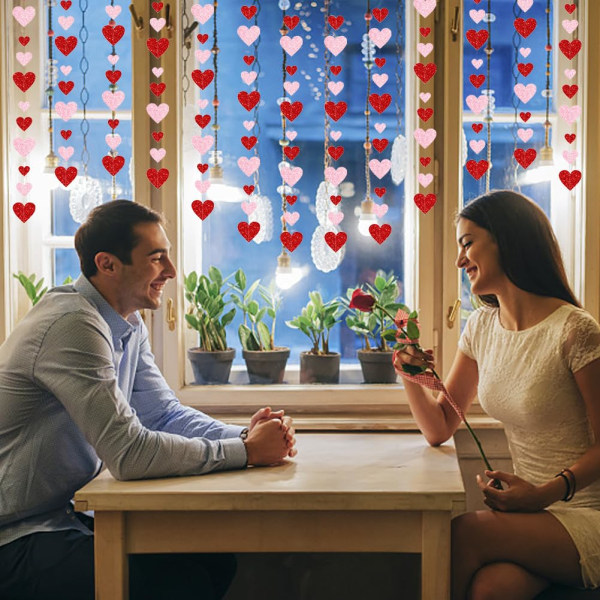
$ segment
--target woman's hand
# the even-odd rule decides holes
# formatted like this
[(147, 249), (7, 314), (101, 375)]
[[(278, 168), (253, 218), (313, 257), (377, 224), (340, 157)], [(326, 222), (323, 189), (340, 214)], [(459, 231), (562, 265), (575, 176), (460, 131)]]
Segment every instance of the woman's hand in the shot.
[[(477, 475), (477, 483), (484, 496), (484, 503), (493, 510), (505, 512), (537, 512), (543, 509), (547, 505), (538, 487), (533, 485), (513, 474), (500, 471), (490, 471), (486, 470), (485, 475), (490, 479), (486, 484), (482, 479), (480, 475)], [(493, 485), (494, 480), (499, 480), (505, 484), (503, 490), (496, 489)]]
[(402, 373), (402, 366), (406, 364), (418, 367), (425, 367), (433, 369), (435, 368), (433, 350), (419, 351), (412, 345), (406, 345), (403, 350), (398, 350), (395, 352), (394, 365), (398, 372)]

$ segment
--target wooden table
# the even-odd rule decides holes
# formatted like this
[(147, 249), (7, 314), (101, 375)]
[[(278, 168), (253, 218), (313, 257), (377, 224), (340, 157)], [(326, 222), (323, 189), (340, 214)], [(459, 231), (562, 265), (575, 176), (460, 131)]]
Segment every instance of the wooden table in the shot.
[(450, 598), (450, 521), (452, 515), (464, 511), (465, 495), (455, 450), (451, 443), (431, 449), (420, 434), (376, 433), (323, 433), (297, 435), (298, 456), (281, 466), (215, 473), (203, 476), (126, 482), (115, 481), (106, 471), (75, 494), (75, 509), (95, 511), (95, 550), (96, 600), (126, 600), (128, 596), (128, 553), (216, 552), (409, 552), (422, 554), (421, 600), (445, 600)]

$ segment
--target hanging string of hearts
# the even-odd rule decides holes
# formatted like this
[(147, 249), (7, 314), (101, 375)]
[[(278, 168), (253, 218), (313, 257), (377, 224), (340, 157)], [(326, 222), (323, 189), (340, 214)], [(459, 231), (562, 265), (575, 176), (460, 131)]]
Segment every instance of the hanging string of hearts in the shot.
[[(574, 129), (569, 133), (565, 134), (566, 141), (571, 144), (576, 140), (576, 124), (581, 115), (581, 107), (577, 104), (576, 96), (579, 89), (575, 83), (562, 85), (562, 92), (570, 102), (559, 105), (559, 116)], [(563, 169), (559, 172), (559, 179), (568, 190), (572, 190), (581, 181), (582, 175), (580, 170), (573, 168), (578, 158), (578, 150), (563, 150), (563, 156), (571, 170)], [(566, 14), (561, 23), (562, 29), (569, 35), (574, 35), (579, 25), (579, 21), (573, 16), (577, 7), (575, 3), (566, 3), (564, 7)], [(564, 56), (571, 61), (575, 60), (582, 47), (581, 39), (576, 38), (572, 39), (560, 39), (559, 48)], [(570, 81), (576, 76), (576, 70), (571, 67), (563, 71)]]
[[(17, 201), (12, 206), (13, 213), (24, 223), (35, 213), (35, 204), (27, 201), (32, 186), (27, 177), (30, 171), (30, 167), (27, 163), (27, 157), (35, 145), (35, 139), (30, 137), (23, 137), (34, 120), (29, 116), (20, 116), (15, 119), (19, 130), (13, 142), (13, 146), (20, 156), (18, 170), (21, 178), (15, 186), (23, 201)], [(21, 47), (25, 48), (30, 41), (30, 37), (24, 34), (27, 27), (34, 19), (37, 13), (34, 6), (18, 6), (13, 8), (12, 15), (21, 28), (18, 40)], [(36, 74), (32, 71), (16, 71), (13, 75), (13, 82), (26, 98), (26, 93), (36, 80)], [(25, 69), (32, 58), (32, 52), (18, 50), (16, 54), (16, 60)], [(29, 109), (31, 103), (24, 99), (18, 101), (18, 106), (25, 115)]]
[[(200, 133), (192, 136), (192, 145), (201, 156), (197, 166), (201, 178), (195, 181), (195, 186), (202, 199), (197, 199), (192, 202), (192, 210), (202, 220), (206, 219), (212, 212), (214, 208), (214, 202), (207, 198), (207, 191), (211, 185), (210, 178), (208, 154), (214, 143), (214, 138), (211, 134), (205, 135), (205, 129), (211, 123), (212, 117), (208, 112), (203, 112), (208, 107), (209, 99), (201, 97), (196, 101), (200, 112), (194, 116), (195, 123), (200, 129)], [(215, 81), (216, 75), (214, 69), (204, 68), (205, 64), (212, 55), (211, 49), (206, 48), (209, 37), (208, 32), (197, 33), (197, 39), (201, 47), (194, 52), (199, 68), (194, 69), (191, 74), (193, 82), (200, 90), (200, 95)], [(202, 26), (214, 17), (215, 7), (211, 4), (195, 4), (190, 7), (194, 19)], [(218, 95), (216, 85), (213, 96), (213, 108), (216, 115), (218, 110)], [(218, 48), (216, 38), (213, 34), (213, 44), (212, 49)], [(212, 127), (218, 127), (218, 123), (213, 122)], [(218, 157), (214, 153), (215, 162)]]
[[(282, 159), (279, 165), (279, 170), (282, 181), (281, 189), (282, 209), (282, 232), (280, 236), (281, 243), (288, 251), (293, 252), (301, 244), (303, 237), (301, 232), (290, 233), (287, 228), (295, 225), (299, 217), (299, 213), (287, 210), (290, 201), (295, 194), (293, 189), (303, 175), (303, 169), (298, 166), (293, 166), (293, 162), (299, 154), (300, 150), (299, 146), (291, 145), (286, 130), (288, 121), (293, 122), (302, 113), (303, 105), (300, 101), (291, 101), (292, 96), (296, 93), (299, 87), (299, 81), (287, 81), (287, 75), (294, 76), (297, 70), (296, 65), (287, 65), (287, 56), (293, 57), (303, 45), (303, 37), (291, 34), (299, 22), (299, 17), (286, 15), (286, 9), (282, 9), (283, 20), (280, 32), (280, 44), (282, 48), (282, 68), (283, 94), (280, 104), (280, 110), (282, 117), (282, 135), (279, 142), (282, 149)], [(296, 137), (294, 132), (292, 140)]]
[(125, 158), (118, 154), (117, 148), (121, 143), (121, 136), (115, 131), (119, 124), (116, 113), (118, 106), (123, 102), (125, 95), (123, 91), (118, 90), (118, 83), (123, 73), (115, 67), (119, 59), (115, 46), (122, 38), (125, 32), (124, 26), (116, 24), (116, 20), (122, 11), (121, 7), (113, 5), (115, 0), (111, 0), (111, 4), (105, 7), (105, 11), (110, 20), (102, 29), (103, 36), (112, 48), (107, 58), (110, 68), (104, 72), (109, 83), (107, 91), (103, 92), (102, 97), (104, 102), (111, 112), (111, 116), (108, 120), (108, 125), (111, 131), (105, 137), (105, 141), (109, 148), (109, 152), (102, 159), (102, 163), (105, 169), (112, 177), (112, 189), (111, 196), (114, 201), (117, 197), (116, 184), (116, 176), (125, 164)]
[(421, 149), (419, 153), (419, 160), (421, 167), (427, 172), (420, 171), (418, 175), (419, 184), (426, 193), (420, 192), (414, 196), (415, 205), (425, 214), (434, 206), (437, 200), (435, 193), (426, 192), (433, 179), (431, 168), (433, 149), (433, 143), (437, 135), (435, 128), (427, 126), (434, 112), (433, 108), (426, 106), (432, 96), (433, 78), (437, 71), (437, 65), (430, 58), (433, 51), (433, 43), (427, 41), (431, 33), (431, 26), (424, 26), (424, 20), (431, 16), (437, 5), (436, 0), (414, 0), (413, 5), (421, 19), (423, 26), (419, 27), (420, 40), (417, 45), (418, 54), (421, 58), (413, 67), (414, 73), (419, 80), (418, 84), (420, 88), (427, 86), (427, 91), (420, 91), (419, 98), (422, 103), (417, 110), (417, 114), (423, 125), (416, 128), (413, 134)]
[(340, 127), (338, 122), (346, 111), (347, 103), (340, 101), (334, 102), (330, 100), (330, 94), (337, 98), (344, 88), (344, 82), (337, 80), (330, 81), (330, 74), (337, 78), (340, 74), (342, 69), (341, 65), (330, 65), (331, 55), (342, 61), (340, 55), (347, 45), (347, 38), (342, 35), (330, 35), (330, 27), (337, 32), (344, 22), (343, 15), (329, 15), (330, 1), (326, 0), (326, 7), (324, 39), (325, 51), (325, 77), (324, 106), (325, 110), (324, 123), (324, 176), (326, 181), (332, 184), (334, 193), (330, 195), (331, 209), (327, 213), (328, 220), (335, 229), (324, 233), (324, 239), (327, 244), (334, 252), (338, 252), (345, 244), (347, 240), (346, 232), (336, 230), (344, 217), (340, 204), (342, 198), (338, 191), (338, 184), (347, 176), (347, 168), (331, 166), (331, 160), (338, 162), (344, 152), (344, 147), (335, 145), (340, 139), (343, 133), (338, 129), (332, 131), (329, 118), (336, 122), (336, 127)]
[[(159, 100), (166, 87), (165, 83), (152, 81), (149, 86), (151, 92), (157, 99), (146, 106), (147, 113), (152, 121), (152, 135), (156, 143), (161, 143), (165, 133), (159, 128), (160, 124), (169, 112), (169, 105)], [(155, 57), (158, 61), (169, 48), (169, 37), (151, 37), (146, 40), (147, 50)], [(169, 176), (169, 169), (151, 166), (146, 172), (147, 178), (154, 187), (158, 189), (166, 182)], [(165, 17), (152, 16), (149, 20), (150, 27), (154, 30), (155, 34), (160, 36), (163, 29), (167, 25)], [(152, 160), (159, 165), (166, 154), (165, 148), (152, 148), (149, 152)], [(152, 2), (151, 6), (156, 15), (160, 15), (164, 6), (163, 2)], [(153, 75), (158, 78), (163, 74), (163, 68), (159, 66), (152, 69)], [(124, 96), (114, 97), (117, 106), (121, 103)], [(122, 94), (122, 92), (114, 92), (114, 94)]]
[[(55, 45), (59, 52), (65, 57), (69, 56), (77, 46), (78, 40), (76, 36), (72, 35), (68, 35), (68, 30), (74, 22), (74, 18), (70, 15), (61, 14), (57, 20), (59, 24), (65, 33), (65, 35), (59, 35), (54, 38)], [(78, 107), (76, 102), (67, 98), (66, 102), (61, 100), (55, 104), (55, 110), (57, 114), (64, 122), (68, 122), (76, 111)], [(67, 167), (61, 165), (55, 168), (55, 174), (60, 183), (66, 188), (71, 184), (77, 175), (78, 171), (76, 167), (72, 165)], [(62, 145), (58, 147), (58, 153), (62, 160), (67, 164), (74, 152), (73, 146), (68, 146)], [(74, 86), (74, 82), (67, 80), (60, 80), (58, 83), (58, 88), (65, 97), (71, 92)], [(72, 69), (71, 65), (60, 65), (60, 71), (64, 76), (68, 76)], [(73, 3), (63, 0), (60, 5), (67, 14)], [(64, 129), (60, 131), (64, 140), (69, 138), (71, 130)], [(69, 132), (67, 138), (62, 132), (64, 131)]]

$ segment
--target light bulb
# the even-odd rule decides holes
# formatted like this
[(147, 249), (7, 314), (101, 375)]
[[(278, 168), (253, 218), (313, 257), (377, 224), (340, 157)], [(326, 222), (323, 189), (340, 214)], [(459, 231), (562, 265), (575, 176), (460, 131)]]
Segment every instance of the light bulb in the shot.
[(546, 145), (541, 148), (538, 163), (533, 169), (527, 169), (518, 179), (519, 183), (523, 185), (529, 185), (551, 181), (555, 174), (555, 167), (553, 157), (553, 149), (549, 146)]
[(371, 225), (376, 223), (376, 216), (373, 212), (373, 202), (370, 198), (366, 198), (361, 204), (361, 207), (358, 224), (358, 230), (360, 234), (367, 237), (370, 236), (369, 228)]
[(277, 259), (277, 267), (275, 273), (275, 283), (278, 288), (284, 290), (290, 289), (292, 287), (302, 279), (307, 273), (307, 269), (303, 268), (293, 268), (291, 265), (291, 259), (284, 249)]
[(42, 187), (50, 191), (57, 190), (61, 184), (55, 174), (55, 170), (59, 163), (59, 159), (52, 150), (45, 158), (45, 164), (42, 177)]

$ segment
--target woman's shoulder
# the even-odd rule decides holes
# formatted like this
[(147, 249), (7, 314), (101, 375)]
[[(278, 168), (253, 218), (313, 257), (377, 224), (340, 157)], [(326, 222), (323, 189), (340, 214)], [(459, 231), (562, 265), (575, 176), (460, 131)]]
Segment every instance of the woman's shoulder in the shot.
[(468, 317), (467, 323), (470, 328), (481, 327), (491, 324), (497, 317), (499, 309), (500, 308), (487, 305), (483, 305), (475, 309)]

